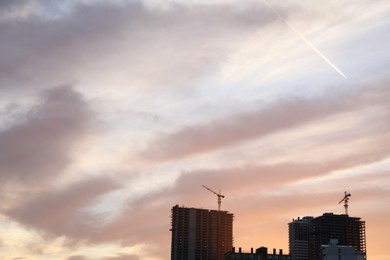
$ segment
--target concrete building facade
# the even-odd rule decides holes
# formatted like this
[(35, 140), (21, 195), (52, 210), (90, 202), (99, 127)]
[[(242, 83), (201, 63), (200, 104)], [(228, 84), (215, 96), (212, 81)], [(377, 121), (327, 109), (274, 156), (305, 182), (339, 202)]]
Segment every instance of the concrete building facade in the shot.
[(177, 205), (172, 208), (171, 225), (172, 238), (171, 243), (171, 260), (201, 260), (205, 259), (222, 260), (224, 259), (224, 254), (230, 251), (233, 244), (233, 214), (226, 211), (211, 210), (203, 209), (180, 207)]

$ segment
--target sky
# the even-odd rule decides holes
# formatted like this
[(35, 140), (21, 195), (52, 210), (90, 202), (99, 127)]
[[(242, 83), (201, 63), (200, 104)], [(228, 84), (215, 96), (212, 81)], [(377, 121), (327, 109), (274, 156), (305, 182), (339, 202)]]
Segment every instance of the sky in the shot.
[(349, 215), (366, 221), (368, 259), (389, 260), (390, 221), (390, 2), (386, 0), (329, 0), (325, 1), (261, 0), (236, 1), (230, 0), (109, 0), (1, 0), (0, 7), (0, 259), (127, 260), (170, 260), (170, 224), (171, 208), (176, 205), (217, 210), (217, 196), (202, 187), (204, 185), (223, 194), (222, 209), (234, 213), (234, 246), (248, 250), (262, 246), (288, 251), (288, 222), (297, 217), (321, 215), (326, 212), (344, 214), (343, 204), (338, 204), (346, 191), (350, 192)]

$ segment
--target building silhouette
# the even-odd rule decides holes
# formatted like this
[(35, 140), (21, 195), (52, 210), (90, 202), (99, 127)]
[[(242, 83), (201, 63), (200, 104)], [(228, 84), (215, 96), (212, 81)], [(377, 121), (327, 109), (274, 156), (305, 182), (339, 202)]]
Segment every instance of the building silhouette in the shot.
[(356, 251), (361, 252), (365, 257), (366, 253), (366, 245), (365, 222), (356, 217), (350, 217), (345, 214), (338, 215), (331, 213), (324, 213), (323, 215), (315, 218), (309, 217), (305, 217), (302, 219), (293, 220), (289, 225), (289, 246), (291, 258), (293, 260), (302, 260), (306, 259), (311, 260), (321, 260), (321, 245), (328, 245), (331, 239), (338, 239), (338, 246), (352, 246)]
[(292, 222), (288, 223), (289, 241), (289, 247), (291, 259), (298, 260), (307, 260), (312, 259), (314, 254), (312, 245), (312, 241), (311, 237), (312, 233), (312, 223), (313, 217), (306, 216), (306, 217), (295, 219), (294, 218)]
[(172, 238), (171, 243), (171, 260), (200, 260), (202, 259), (223, 260), (225, 253), (231, 250), (233, 243), (233, 214), (226, 211), (211, 210), (203, 209), (180, 207), (177, 205), (172, 208), (171, 225)]
[(272, 253), (268, 253), (268, 251), (267, 247), (262, 247), (258, 248), (254, 251), (252, 247), (250, 251), (251, 252), (243, 252), (241, 248), (237, 251), (236, 252), (234, 247), (233, 247), (231, 252), (225, 254), (225, 260), (290, 260), (290, 256), (282, 253), (284, 252), (280, 248), (278, 254), (275, 248)]
[(346, 214), (336, 215), (332, 213), (326, 213), (321, 216), (314, 218), (312, 222), (312, 236), (314, 241), (313, 245), (316, 254), (315, 254), (313, 259), (318, 260), (321, 258), (319, 252), (322, 245), (327, 245), (331, 239), (337, 239), (340, 246), (351, 246), (355, 248), (355, 250), (359, 251), (366, 255), (366, 244), (365, 221), (363, 221), (359, 218), (355, 217), (350, 217)]

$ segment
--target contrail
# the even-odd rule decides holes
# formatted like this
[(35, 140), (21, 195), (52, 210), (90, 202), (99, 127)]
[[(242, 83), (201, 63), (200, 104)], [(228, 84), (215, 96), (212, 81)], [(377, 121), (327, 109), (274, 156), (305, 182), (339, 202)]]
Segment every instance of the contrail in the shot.
[(297, 36), (298, 36), (311, 48), (322, 58), (337, 72), (343, 77), (347, 80), (347, 76), (333, 63), (318, 49), (302, 34), (291, 24), (288, 21), (284, 20), (277, 10), (273, 8), (273, 7), (267, 0), (263, 0), (277, 16), (280, 20), (284, 22), (289, 28), (295, 32)]

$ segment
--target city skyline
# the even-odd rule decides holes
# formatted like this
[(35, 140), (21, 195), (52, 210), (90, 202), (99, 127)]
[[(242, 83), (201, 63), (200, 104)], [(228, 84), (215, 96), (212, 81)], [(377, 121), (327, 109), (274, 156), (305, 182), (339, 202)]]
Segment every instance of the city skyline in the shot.
[(225, 0), (66, 0), (62, 1), (32, 0), (27, 1), (3, 0), (0, 4), (0, 195), (0, 258), (38, 260), (168, 260), (170, 256), (170, 210), (173, 205), (218, 210), (217, 197), (201, 185), (223, 194), (221, 209), (234, 213), (234, 243), (245, 250), (258, 246), (288, 250), (288, 222), (299, 216), (318, 216), (328, 212), (343, 214), (346, 210), (340, 200), (350, 192), (348, 216), (362, 218), (366, 223), (367, 259), (390, 260), (387, 244), (390, 239), (390, 79), (388, 71), (390, 64), (390, 2), (357, 0), (300, 1), (254, 0), (243, 1)]

